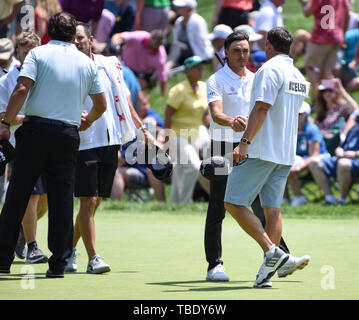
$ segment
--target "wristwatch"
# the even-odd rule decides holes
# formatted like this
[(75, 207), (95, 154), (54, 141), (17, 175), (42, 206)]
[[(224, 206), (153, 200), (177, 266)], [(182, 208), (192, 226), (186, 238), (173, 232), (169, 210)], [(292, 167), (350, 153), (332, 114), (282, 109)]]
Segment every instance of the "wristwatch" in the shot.
[(10, 123), (7, 122), (3, 119), (2, 118), (1, 123), (8, 127), (12, 126), (10, 124)]
[(241, 138), (240, 142), (244, 144), (250, 145), (251, 144), (251, 140), (250, 142), (249, 140), (245, 138)]

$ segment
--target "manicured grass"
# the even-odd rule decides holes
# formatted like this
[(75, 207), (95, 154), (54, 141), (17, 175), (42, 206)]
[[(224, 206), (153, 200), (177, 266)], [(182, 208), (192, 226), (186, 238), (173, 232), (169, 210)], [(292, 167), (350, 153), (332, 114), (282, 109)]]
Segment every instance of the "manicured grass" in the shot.
[[(80, 254), (78, 258), (79, 270), (76, 274), (66, 274), (64, 279), (45, 279), (47, 264), (27, 266), (21, 260), (15, 259), (10, 275), (0, 275), (0, 299), (62, 299), (89, 299), (152, 300), (195, 300), (290, 299), (359, 299), (359, 290), (355, 284), (359, 282), (359, 276), (354, 271), (358, 264), (357, 253), (359, 248), (359, 220), (339, 218), (325, 219), (301, 219), (284, 217), (284, 237), (294, 255), (310, 254), (312, 260), (307, 268), (285, 279), (273, 278), (273, 288), (269, 290), (252, 289), (252, 285), (257, 271), (262, 261), (262, 252), (256, 243), (244, 233), (229, 215), (223, 222), (223, 259), (232, 281), (225, 283), (212, 283), (204, 281), (207, 267), (203, 247), (203, 238), (205, 214), (197, 211), (200, 206), (190, 206), (171, 212), (136, 210), (106, 210), (107, 203), (96, 216), (97, 242), (98, 251), (112, 267), (112, 272), (101, 275), (86, 275), (87, 254), (81, 241), (78, 247)], [(41, 248), (46, 252), (47, 216), (38, 222), (38, 241)], [(29, 267), (34, 271), (35, 280), (26, 281), (25, 274)], [(196, 215), (191, 210), (196, 209)]]
[[(283, 217), (283, 235), (294, 255), (310, 254), (312, 260), (307, 268), (285, 279), (273, 278), (273, 289), (263, 290), (252, 288), (255, 275), (262, 261), (262, 252), (256, 243), (238, 227), (233, 218), (227, 215), (223, 225), (223, 260), (232, 281), (225, 283), (212, 283), (204, 281), (207, 267), (203, 246), (204, 225), (207, 203), (199, 203), (180, 205), (152, 201), (145, 203), (130, 202), (126, 197), (121, 202), (103, 201), (96, 217), (96, 240), (98, 251), (112, 267), (112, 272), (102, 275), (86, 275), (87, 254), (81, 241), (78, 247), (80, 254), (78, 258), (79, 270), (76, 274), (67, 274), (63, 280), (45, 279), (47, 264), (35, 265), (25, 265), (22, 260), (15, 259), (9, 275), (0, 274), (0, 300), (28, 300), (52, 299), (59, 300), (86, 299), (157, 300), (242, 300), (250, 299), (263, 300), (274, 299), (313, 300), (331, 299), (350, 300), (359, 298), (359, 275), (355, 272), (358, 265), (357, 253), (359, 248), (359, 208), (357, 204), (329, 207), (321, 206), (320, 193), (318, 202), (296, 208), (284, 205), (282, 209)], [(314, 18), (304, 18), (298, 1), (287, 0), (283, 8), (285, 24), (293, 33), (300, 28), (310, 31)], [(210, 28), (213, 14), (213, 0), (198, 0), (198, 12), (204, 16)], [(161, 96), (158, 87), (150, 92), (152, 106), (163, 116), (167, 98)], [(47, 216), (38, 222), (38, 243), (45, 252), (50, 254), (47, 248)], [(184, 79), (184, 74), (180, 74), (170, 79), (170, 87)], [(317, 190), (310, 186), (306, 193), (309, 198), (313, 197), (317, 198)], [(27, 280), (25, 274), (32, 270), (35, 279)], [(210, 66), (207, 66), (204, 81), (211, 73)], [(298, 59), (298, 66), (302, 65), (302, 59)], [(76, 201), (75, 213), (79, 207)], [(356, 1), (356, 13), (359, 6)]]

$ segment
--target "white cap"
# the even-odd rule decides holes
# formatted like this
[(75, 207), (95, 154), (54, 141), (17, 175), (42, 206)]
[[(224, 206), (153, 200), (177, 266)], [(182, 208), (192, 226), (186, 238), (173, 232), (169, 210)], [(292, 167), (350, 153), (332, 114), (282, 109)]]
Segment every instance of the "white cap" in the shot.
[(252, 27), (248, 25), (244, 24), (236, 27), (234, 29), (235, 32), (239, 31), (248, 35), (250, 43), (251, 42), (253, 42), (259, 40), (263, 38), (263, 35), (256, 33)]
[(302, 105), (300, 109), (299, 114), (307, 113), (305, 114), (310, 115), (311, 111), (311, 107), (310, 106), (307, 102), (303, 101)]
[(14, 47), (13, 43), (10, 39), (6, 38), (1, 38), (0, 41), (0, 59), (3, 60), (9, 60), (10, 58), (14, 52)]
[(213, 40), (219, 38), (221, 39), (225, 39), (233, 32), (232, 28), (224, 24), (219, 24), (214, 27), (213, 31), (209, 36), (210, 40)]
[(175, 6), (180, 7), (188, 7), (195, 8), (197, 7), (197, 3), (196, 0), (175, 0), (171, 3)]

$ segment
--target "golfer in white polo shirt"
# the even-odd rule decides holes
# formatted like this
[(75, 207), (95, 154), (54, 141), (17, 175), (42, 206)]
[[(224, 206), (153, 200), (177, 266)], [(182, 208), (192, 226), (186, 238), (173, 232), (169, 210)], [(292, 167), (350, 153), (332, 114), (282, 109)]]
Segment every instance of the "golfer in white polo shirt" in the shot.
[[(270, 279), (278, 269), (278, 274), (291, 274), (297, 269), (302, 269), (309, 261), (309, 256), (296, 258), (284, 252), (278, 247), (282, 231), (280, 207), (287, 178), (295, 159), (298, 124), (298, 113), (303, 101), (309, 90), (309, 85), (301, 73), (294, 67), (292, 59), (288, 56), (293, 37), (286, 28), (279, 27), (270, 30), (267, 35), (266, 46), (266, 55), (267, 61), (255, 74), (251, 96), (250, 113), (246, 129), (240, 143), (233, 152), (234, 162), (239, 164), (233, 168), (228, 178), (225, 199), (225, 207), (245, 231), (258, 242), (265, 254), (263, 263), (258, 273), (253, 286), (257, 287), (271, 286)], [(266, 225), (265, 230), (258, 218), (247, 209), (252, 203), (258, 194), (266, 216)]]

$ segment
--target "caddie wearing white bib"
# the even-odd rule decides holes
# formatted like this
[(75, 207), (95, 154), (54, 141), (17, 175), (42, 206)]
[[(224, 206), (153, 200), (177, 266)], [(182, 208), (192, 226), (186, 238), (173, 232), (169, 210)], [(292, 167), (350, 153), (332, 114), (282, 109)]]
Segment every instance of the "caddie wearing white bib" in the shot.
[[(280, 27), (269, 30), (266, 42), (266, 54), (267, 62), (256, 72), (251, 93), (250, 113), (246, 129), (239, 145), (234, 151), (234, 163), (239, 163), (232, 171), (228, 178), (225, 199), (225, 207), (248, 234), (256, 240), (265, 253), (264, 262), (259, 271), (254, 283), (254, 287), (271, 287), (270, 279), (278, 269), (279, 278), (290, 274), (308, 264), (310, 257), (306, 255), (300, 258), (296, 258), (284, 252), (278, 247), (282, 231), (280, 207), (282, 200), (286, 181), (295, 158), (298, 123), (298, 113), (303, 101), (309, 90), (309, 85), (298, 69), (294, 67), (292, 59), (288, 56), (293, 38), (287, 28)], [(264, 209), (267, 223), (264, 230), (258, 218), (248, 209), (258, 194)]]
[[(86, 272), (92, 274), (98, 274), (109, 272), (111, 268), (98, 253), (95, 240), (95, 229), (94, 216), (103, 198), (110, 198), (114, 178), (118, 164), (118, 151), (121, 145), (133, 140), (136, 136), (136, 128), (142, 128), (146, 137), (148, 132), (144, 128), (142, 122), (133, 108), (130, 93), (124, 81), (120, 63), (116, 57), (108, 57), (93, 54), (91, 49), (94, 39), (90, 32), (89, 25), (78, 21), (74, 43), (79, 50), (93, 60), (98, 71), (100, 81), (103, 85), (108, 107), (101, 117), (87, 130), (80, 134), (80, 143), (76, 167), (74, 196), (80, 199), (80, 206), (74, 229), (72, 254), (66, 261), (65, 272), (76, 272), (78, 268), (76, 257), (77, 253), (76, 247), (80, 238), (82, 237), (88, 256), (88, 262)], [(93, 106), (87, 97), (84, 107), (85, 114)]]

